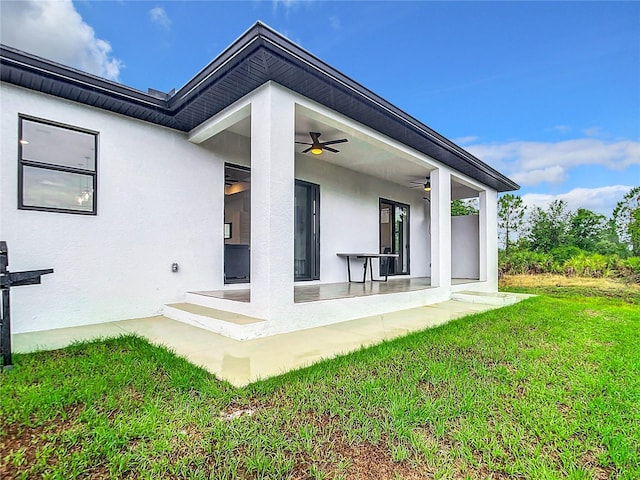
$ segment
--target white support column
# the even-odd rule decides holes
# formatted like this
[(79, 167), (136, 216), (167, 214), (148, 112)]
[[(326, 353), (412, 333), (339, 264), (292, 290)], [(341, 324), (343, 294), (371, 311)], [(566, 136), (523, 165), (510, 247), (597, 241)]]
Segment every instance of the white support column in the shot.
[(488, 257), (487, 230), (487, 194), (486, 190), (479, 192), (479, 281), (486, 281), (487, 277), (487, 267), (488, 269), (487, 261)]
[(490, 291), (497, 291), (498, 254), (497, 233), (497, 193), (493, 190), (482, 190), (479, 195), (479, 206), (480, 210), (479, 227), (480, 280), (487, 281), (488, 285)]
[(441, 167), (430, 174), (432, 188), (431, 195), (431, 282), (433, 286), (441, 287), (448, 291), (451, 285), (451, 173)]
[(279, 87), (269, 83), (254, 98), (251, 105), (251, 180), (252, 184), (251, 201), (251, 304), (260, 310), (262, 318), (272, 319), (278, 310), (293, 304), (294, 258), (294, 222), (295, 106), (292, 98)]

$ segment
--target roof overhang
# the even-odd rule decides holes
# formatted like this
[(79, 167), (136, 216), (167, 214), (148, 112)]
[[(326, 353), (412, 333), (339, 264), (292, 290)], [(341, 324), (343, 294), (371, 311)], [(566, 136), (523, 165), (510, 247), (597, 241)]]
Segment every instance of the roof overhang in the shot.
[(341, 73), (262, 23), (258, 22), (173, 95), (147, 93), (64, 66), (6, 46), (0, 46), (1, 81), (178, 130), (188, 132), (265, 83), (272, 81), (342, 114), (422, 153), (500, 192), (516, 190), (518, 185), (471, 154), (409, 115)]

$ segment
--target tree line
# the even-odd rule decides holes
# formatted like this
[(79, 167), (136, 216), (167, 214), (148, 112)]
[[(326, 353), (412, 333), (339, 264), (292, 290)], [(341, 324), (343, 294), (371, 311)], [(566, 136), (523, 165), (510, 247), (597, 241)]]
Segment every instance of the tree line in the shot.
[(640, 283), (640, 187), (633, 187), (616, 206), (610, 218), (587, 209), (579, 208), (574, 211), (569, 210), (564, 200), (554, 200), (547, 208), (533, 207), (530, 211), (520, 197), (512, 194), (505, 194), (498, 199), (498, 226), (502, 247), (499, 253), (500, 274), (547, 273), (562, 273), (568, 275), (599, 276), (613, 276)]

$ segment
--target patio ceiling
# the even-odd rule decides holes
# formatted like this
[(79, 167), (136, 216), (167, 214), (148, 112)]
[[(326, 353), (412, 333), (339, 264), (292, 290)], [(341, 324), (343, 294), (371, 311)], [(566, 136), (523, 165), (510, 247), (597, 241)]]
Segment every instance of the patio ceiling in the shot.
[[(360, 130), (331, 120), (298, 105), (295, 122), (295, 141), (310, 142), (309, 131), (322, 132), (321, 140), (346, 138), (350, 141), (334, 146), (340, 153), (336, 154), (326, 152), (319, 156), (301, 153), (306, 147), (302, 145), (295, 145), (296, 152), (319, 162), (325, 162), (406, 187), (412, 186), (411, 181), (423, 181), (435, 167), (409, 155), (378, 139), (372, 137)], [(452, 199), (464, 199), (478, 196), (479, 190), (468, 182), (464, 182), (456, 178), (452, 178)], [(246, 138), (250, 139), (250, 116), (246, 116), (226, 129), (228, 131)], [(216, 148), (208, 142), (204, 142), (205, 147)]]
[[(295, 141), (310, 142), (309, 131), (322, 132), (321, 141), (334, 139), (347, 138), (349, 142), (333, 145), (340, 153), (325, 152), (321, 155), (301, 154), (306, 149), (305, 145), (294, 145), (297, 154), (307, 156), (315, 161), (328, 163), (407, 187), (411, 181), (423, 181), (429, 173), (436, 166), (429, 166), (420, 160), (405, 153), (378, 139), (372, 137), (360, 130), (332, 120), (303, 107), (297, 106), (295, 124)], [(246, 138), (250, 138), (250, 116), (246, 116), (226, 129), (228, 131)], [(204, 142), (205, 146), (212, 145), (208, 142)]]

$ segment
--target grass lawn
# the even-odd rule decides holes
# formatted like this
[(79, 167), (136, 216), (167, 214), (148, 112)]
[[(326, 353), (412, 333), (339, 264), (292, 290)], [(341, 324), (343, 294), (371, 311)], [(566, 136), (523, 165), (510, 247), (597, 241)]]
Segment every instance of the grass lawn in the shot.
[(633, 288), (611, 289), (590, 285), (567, 287), (537, 281), (535, 290), (543, 295), (506, 308), (478, 314), (237, 390), (167, 351), (133, 336), (76, 345), (61, 351), (14, 355), (15, 369), (0, 375), (0, 478), (139, 478), (290, 479), (555, 478), (640, 478), (640, 296)]

